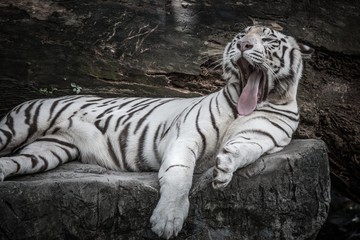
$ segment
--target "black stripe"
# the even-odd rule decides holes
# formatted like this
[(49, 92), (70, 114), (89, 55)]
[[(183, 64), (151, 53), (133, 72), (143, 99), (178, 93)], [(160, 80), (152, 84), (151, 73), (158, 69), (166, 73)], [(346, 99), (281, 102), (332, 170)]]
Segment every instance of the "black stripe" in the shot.
[[(229, 87), (235, 88), (234, 89), (235, 91), (235, 100), (232, 101), (235, 103), (236, 106), (239, 98), (240, 90), (242, 91), (241, 86), (240, 88), (240, 83), (236, 82), (237, 83), (231, 83)], [(229, 89), (229, 93), (232, 99), (234, 98), (234, 97), (231, 93)]]
[(137, 157), (135, 161), (135, 163), (137, 167), (140, 171), (148, 171), (151, 169), (144, 163), (146, 163), (146, 159), (144, 157), (143, 151), (144, 151), (146, 136), (147, 136), (148, 128), (149, 126), (147, 125), (144, 129), (139, 139), (138, 144), (138, 148)]
[(49, 116), (48, 121), (50, 121), (53, 115), (55, 109), (59, 102), (63, 100), (61, 99), (57, 99), (59, 100), (54, 101), (51, 106), (50, 108), (50, 112)]
[(16, 167), (16, 172), (15, 173), (19, 172), (20, 168), (21, 167), (19, 163), (12, 159), (11, 160), (12, 162), (16, 164), (17, 168)]
[(97, 98), (93, 99), (87, 99), (86, 102), (97, 102), (103, 100), (103, 98)]
[(43, 104), (44, 103), (40, 103), (36, 109), (33, 117), (32, 124), (31, 122), (28, 132), (27, 140), (28, 139), (36, 133), (38, 129), (38, 119), (40, 111), (40, 109)]
[(187, 147), (193, 155), (194, 156), (194, 160), (198, 159), (197, 158), (195, 151), (189, 147)]
[(231, 145), (240, 143), (241, 144), (253, 144), (259, 146), (263, 152), (263, 148), (259, 143), (255, 142), (247, 141), (246, 142), (242, 141), (237, 141), (235, 140), (231, 142), (226, 144), (227, 145)]
[(26, 104), (24, 103), (21, 104), (17, 106), (17, 107), (13, 109), (13, 112), (14, 110), (17, 115), (19, 113), (21, 108)]
[(199, 126), (199, 118), (201, 110), (201, 108), (200, 108), (197, 115), (196, 120), (196, 129), (199, 134), (200, 134), (202, 141), (202, 147), (203, 145), (201, 152), (199, 156), (199, 158), (200, 160), (203, 156), (204, 155), (207, 144), (205, 136), (201, 131), (200, 127)]
[(102, 99), (105, 101), (101, 103), (101, 107), (104, 107), (110, 105), (108, 104), (112, 104), (110, 103), (114, 100), (112, 99)]
[(288, 48), (285, 44), (282, 49), (283, 53), (282, 51), (282, 57), (281, 58), (283, 59), (285, 55), (286, 51)]
[(67, 161), (69, 161), (73, 160), (71, 154), (69, 150), (63, 147), (58, 147), (64, 151), (68, 158)]
[(140, 98), (135, 98), (131, 99), (129, 101), (125, 102), (124, 102), (118, 106), (118, 110), (119, 110), (123, 107), (139, 99)]
[(51, 134), (54, 134), (58, 132), (61, 128), (58, 127), (54, 128), (54, 129)]
[(233, 118), (236, 118), (237, 116), (237, 110), (233, 103), (232, 102), (230, 98), (226, 93), (224, 90), (222, 91), (225, 98), (229, 106), (232, 110), (233, 114)]
[(69, 106), (73, 104), (71, 101), (70, 103), (69, 103), (64, 106), (59, 110), (51, 121), (49, 126), (45, 132), (44, 131), (43, 135), (46, 135), (47, 131), (52, 128), (56, 121), (58, 119), (62, 112), (66, 110)]
[(249, 121), (257, 119), (262, 119), (266, 120), (274, 126), (281, 130), (282, 131), (286, 134), (288, 138), (291, 138), (290, 134), (281, 126), (280, 125), (264, 116), (258, 116), (256, 117), (255, 117), (249, 120)]
[(15, 134), (14, 124), (14, 120), (12, 116), (11, 117), (11, 113), (7, 114), (5, 125), (7, 125), (7, 126), (13, 135)]
[(143, 106), (135, 110), (131, 109), (129, 111), (132, 110), (132, 112), (128, 113), (127, 118), (124, 120), (123, 124), (124, 124), (130, 119), (131, 119), (134, 114), (146, 108), (147, 107), (149, 106), (144, 105), (146, 106)]
[(161, 139), (163, 139), (168, 132), (170, 128), (167, 128), (166, 130), (166, 123), (165, 123), (161, 126), (163, 126), (162, 134), (161, 135)]
[(185, 122), (187, 118), (191, 111), (205, 99), (205, 97), (202, 97), (202, 98), (198, 100), (198, 102), (193, 105), (187, 112), (183, 120), (183, 122)]
[(286, 124), (292, 131), (293, 132), (295, 132), (296, 129), (295, 129), (288, 123), (284, 120), (280, 118), (277, 119), (279, 120)]
[(114, 163), (118, 168), (119, 169), (121, 169), (120, 162), (119, 162), (114, 150), (114, 149), (109, 138), (108, 139), (107, 143), (108, 149), (108, 151), (112, 160)]
[[(236, 71), (232, 69), (231, 68), (231, 73), (233, 76), (234, 74), (236, 78), (239, 79), (240, 79), (240, 74)], [(235, 64), (234, 67), (236, 66)]]
[(71, 128), (73, 124), (73, 122), (72, 118), (69, 118), (69, 124), (68, 128)]
[(170, 169), (174, 167), (181, 167), (190, 169), (190, 167), (185, 165), (179, 164), (175, 164), (177, 165), (172, 165), (168, 167), (165, 171), (166, 172)]
[(34, 156), (36, 155), (28, 154), (22, 154), (18, 156), (24, 156), (31, 159), (32, 164), (32, 168), (36, 167), (37, 163), (38, 165), (38, 159)]
[(266, 136), (271, 139), (271, 140), (276, 147), (284, 147), (286, 146), (282, 146), (278, 145), (278, 144), (274, 138), (271, 134), (265, 131), (260, 130), (256, 129), (252, 129), (250, 130), (246, 130), (239, 132), (239, 134), (243, 134), (252, 133), (260, 134)]
[(0, 149), (0, 151), (4, 150), (8, 145), (9, 144), (11, 140), (13, 135), (9, 132), (5, 130), (1, 129), (0, 130), (3, 134), (4, 134), (6, 138), (6, 142), (5, 143)]
[(71, 97), (64, 100), (63, 99), (63, 103), (72, 102), (75, 100), (77, 100), (84, 97), (85, 96), (77, 96), (75, 97)]
[(103, 117), (103, 116), (109, 112), (114, 108), (118, 106), (112, 106), (106, 109), (107, 110), (102, 111), (102, 113), (95, 118), (99, 119)]
[(210, 100), (209, 109), (211, 119), (212, 127), (215, 129), (216, 133), (216, 142), (218, 142), (220, 137), (219, 129), (217, 125), (216, 126), (216, 121), (212, 111), (212, 108), (213, 98)]
[(286, 134), (288, 138), (291, 138), (291, 136), (283, 127), (276, 123), (268, 119), (269, 122), (276, 127), (282, 131)]
[[(141, 104), (151, 101), (155, 99), (150, 98), (146, 98), (144, 99), (141, 101), (140, 101), (132, 106), (132, 108), (135, 108), (139, 106), (144, 106)], [(157, 99), (154, 100), (157, 101)]]
[(37, 139), (33, 142), (48, 142), (55, 143), (71, 148), (77, 149), (77, 147), (73, 144), (69, 143), (65, 141), (60, 140), (55, 138), (43, 138), (45, 137)]
[[(169, 100), (167, 100), (157, 105), (150, 110), (141, 118), (139, 120), (134, 131), (134, 134), (136, 134), (137, 130), (140, 128), (143, 123), (152, 112), (157, 108), (173, 100), (171, 99)], [(164, 114), (163, 112), (162, 114)]]
[(126, 171), (133, 171), (131, 167), (127, 162), (126, 156), (127, 146), (127, 140), (129, 131), (130, 123), (128, 123), (124, 128), (120, 134), (119, 136), (119, 140), (120, 150), (124, 167)]
[(105, 122), (103, 127), (100, 126), (100, 122), (103, 120), (98, 120), (94, 123), (95, 127), (96, 127), (100, 130), (102, 134), (106, 134), (105, 133), (107, 130), (109, 126), (110, 121), (113, 116), (114, 115), (112, 115), (108, 117)]
[(216, 106), (218, 114), (220, 115), (220, 111), (218, 99), (220, 93), (219, 91), (215, 99)]
[(296, 118), (299, 114), (298, 112), (295, 112), (287, 110), (279, 109), (272, 106), (268, 104), (266, 104), (265, 107), (268, 107), (272, 109), (277, 111), (284, 112), (295, 115)]
[(250, 140), (250, 138), (243, 136), (239, 135), (239, 133), (238, 133), (234, 136), (239, 137), (240, 137), (246, 140)]
[(29, 125), (30, 123), (30, 119), (31, 115), (30, 113), (32, 109), (36, 102), (37, 101), (33, 101), (24, 111), (25, 119), (25, 124)]
[(178, 139), (180, 136), (180, 128), (181, 126), (179, 121), (177, 121), (176, 126), (176, 138)]
[(156, 160), (160, 163), (162, 162), (162, 161), (158, 148), (158, 144), (157, 140), (160, 132), (160, 130), (162, 126), (162, 124), (159, 124), (155, 133), (153, 140), (153, 148), (155, 155)]
[(81, 110), (93, 105), (96, 105), (98, 103), (89, 103), (82, 105), (79, 109)]
[(40, 156), (38, 156), (44, 163), (44, 164), (39, 171), (43, 171), (47, 170), (48, 166), (48, 162), (44, 157)]
[[(179, 119), (182, 115), (186, 109), (183, 110), (183, 111), (174, 118), (173, 119), (172, 123), (171, 123), (165, 132), (163, 132), (162, 137), (163, 137), (168, 133), (170, 129), (172, 129), (175, 124), (179, 124), (178, 119), (179, 121)], [(165, 128), (165, 125), (164, 126)], [(178, 128), (178, 125), (177, 126)]]
[(291, 70), (292, 68), (292, 67), (294, 60), (294, 52), (295, 48), (291, 49), (289, 56), (290, 66)]
[(120, 125), (120, 121), (122, 120), (125, 115), (122, 115), (122, 116), (118, 118), (116, 122), (115, 128), (114, 132), (115, 131), (116, 133)]
[(299, 118), (295, 118), (288, 115), (284, 114), (280, 112), (268, 110), (260, 109), (256, 109), (253, 111), (261, 112), (265, 112), (269, 113), (276, 114), (283, 116), (293, 121), (298, 122), (299, 120)]
[(33, 104), (38, 103), (34, 101), (31, 105), (31, 107), (30, 109), (30, 105), (25, 111), (25, 114), (26, 118), (25, 123), (29, 125), (29, 127), (26, 139), (21, 143), (14, 147), (16, 147), (21, 146), (27, 142), (30, 137), (34, 135), (37, 131), (38, 130), (37, 125), (38, 124), (37, 122), (41, 106), (42, 106), (43, 102), (43, 100), (41, 100), (41, 102), (37, 107), (34, 114), (33, 119), (31, 125), (30, 123), (30, 119), (31, 115), (30, 113), (31, 109), (33, 106)]
[(59, 155), (55, 152), (51, 150), (50, 152), (52, 153), (55, 158), (57, 158), (58, 162), (59, 162), (58, 165), (60, 165), (64, 162), (63, 161)]

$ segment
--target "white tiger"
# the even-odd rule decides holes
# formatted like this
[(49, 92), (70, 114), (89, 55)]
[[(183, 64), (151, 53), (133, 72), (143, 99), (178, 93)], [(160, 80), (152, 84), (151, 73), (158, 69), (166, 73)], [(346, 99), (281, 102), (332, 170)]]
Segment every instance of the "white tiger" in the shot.
[[(93, 96), (70, 96), (52, 99), (44, 99), (28, 101), (16, 107), (3, 118), (0, 123), (0, 180), (16, 175), (29, 174), (50, 170), (66, 162), (78, 159), (85, 163), (97, 164), (112, 170), (125, 171), (157, 171), (160, 185), (160, 199), (151, 217), (152, 229), (155, 233), (167, 239), (178, 234), (188, 213), (189, 203), (188, 197), (192, 182), (193, 171), (197, 162), (212, 159), (216, 154), (227, 128), (239, 114), (248, 116), (239, 118), (234, 126), (248, 119), (248, 123), (262, 114), (267, 119), (270, 115), (283, 114), (285, 109), (296, 112), (298, 107), (289, 100), (295, 99), (297, 86), (302, 70), (302, 62), (301, 51), (305, 54), (310, 52), (310, 48), (297, 43), (294, 39), (265, 27), (249, 27), (236, 36), (232, 42), (227, 45), (223, 57), (223, 67), (226, 86), (218, 92), (203, 97), (186, 99), (168, 98), (101, 98)], [(214, 187), (225, 186), (230, 180), (229, 175), (242, 164), (234, 164), (237, 160), (236, 151), (232, 151), (232, 146), (238, 150), (238, 146), (231, 143), (233, 136), (229, 133), (230, 139), (219, 155), (215, 170)], [(287, 121), (281, 122), (274, 121), (270, 123), (288, 130), (289, 139), (297, 124), (299, 117), (295, 117), (291, 132)], [(254, 149), (248, 152), (258, 157), (267, 150), (265, 140), (258, 149)], [(241, 127), (239, 136), (257, 142), (258, 134), (243, 133)], [(288, 142), (283, 142), (281, 134), (273, 134), (274, 141), (279, 148)], [(282, 106), (280, 110), (260, 110), (266, 105), (273, 106)], [(260, 125), (255, 121), (255, 129), (267, 131), (269, 125)], [(231, 153), (230, 157), (235, 157), (231, 165), (221, 157)], [(240, 131), (235, 126), (234, 131)]]

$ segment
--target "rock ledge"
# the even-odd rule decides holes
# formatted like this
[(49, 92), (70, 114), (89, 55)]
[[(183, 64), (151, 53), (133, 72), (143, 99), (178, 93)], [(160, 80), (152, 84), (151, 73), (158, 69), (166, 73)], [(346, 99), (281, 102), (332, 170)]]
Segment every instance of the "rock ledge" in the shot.
[[(261, 158), (254, 164), (235, 173), (231, 184), (222, 191), (213, 190), (208, 181), (208, 175), (196, 176), (193, 190), (190, 199), (190, 212), (178, 239), (297, 239), (314, 239), (327, 216), (330, 199), (330, 189), (329, 170), (326, 147), (322, 141), (314, 140), (294, 140), (287, 148), (278, 153)], [(159, 195), (156, 173), (120, 173), (106, 170), (100, 167), (72, 162), (53, 171), (37, 175), (14, 178), (0, 184), (0, 239), (154, 239), (158, 238), (151, 232), (149, 221), (152, 211), (156, 205)]]

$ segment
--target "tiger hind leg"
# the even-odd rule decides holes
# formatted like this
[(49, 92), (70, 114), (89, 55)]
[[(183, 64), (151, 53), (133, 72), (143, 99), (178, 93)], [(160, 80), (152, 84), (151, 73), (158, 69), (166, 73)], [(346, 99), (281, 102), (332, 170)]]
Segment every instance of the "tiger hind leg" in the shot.
[(75, 145), (67, 141), (64, 137), (55, 135), (51, 135), (39, 138), (32, 143), (27, 145), (19, 151), (16, 155), (3, 157), (0, 158), (0, 181), (3, 181), (6, 177), (28, 174), (32, 174), (50, 170), (66, 162), (74, 160), (79, 157), (79, 151)]

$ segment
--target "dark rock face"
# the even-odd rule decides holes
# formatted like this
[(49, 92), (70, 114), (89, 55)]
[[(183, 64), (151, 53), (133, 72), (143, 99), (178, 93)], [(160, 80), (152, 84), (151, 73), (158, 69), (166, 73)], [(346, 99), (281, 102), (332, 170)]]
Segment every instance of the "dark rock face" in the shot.
[[(330, 200), (330, 190), (329, 169), (325, 143), (315, 140), (295, 140), (281, 152), (261, 158), (256, 163), (238, 171), (229, 186), (222, 191), (213, 190), (210, 183), (211, 177), (209, 172), (195, 178), (190, 200), (190, 212), (178, 239), (284, 239), (314, 239), (326, 218)], [(149, 219), (158, 199), (159, 194), (156, 173), (123, 173), (108, 171), (98, 166), (82, 164), (75, 162), (64, 165), (53, 171), (37, 175), (14, 178), (0, 184), (0, 239), (158, 239), (150, 230)]]

